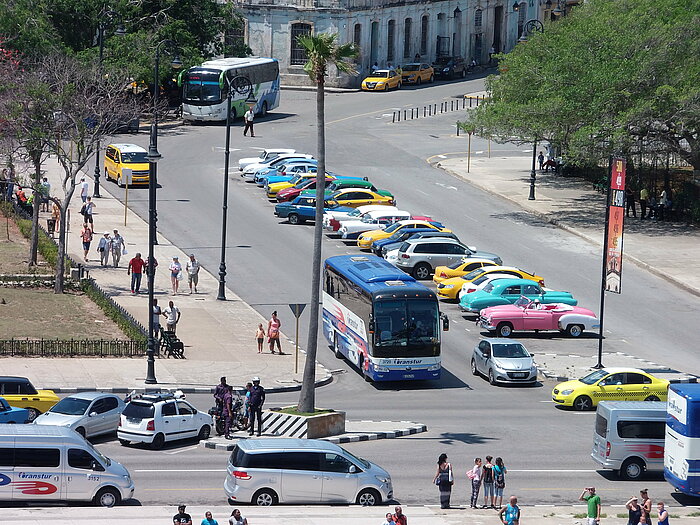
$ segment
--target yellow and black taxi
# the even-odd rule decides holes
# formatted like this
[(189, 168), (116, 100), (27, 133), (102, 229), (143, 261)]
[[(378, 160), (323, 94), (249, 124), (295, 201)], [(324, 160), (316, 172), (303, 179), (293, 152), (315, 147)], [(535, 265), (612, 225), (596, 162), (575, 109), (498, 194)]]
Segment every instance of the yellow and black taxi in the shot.
[(380, 69), (374, 71), (362, 81), (361, 89), (365, 91), (387, 91), (391, 89), (400, 89), (402, 81), (401, 76), (395, 69)]
[(51, 390), (37, 390), (26, 377), (6, 376), (0, 376), (0, 394), (10, 406), (27, 409), (28, 411), (28, 421), (31, 422), (42, 413), (47, 411), (59, 401), (58, 396)]
[(403, 83), (410, 84), (415, 84), (419, 85), (424, 82), (430, 83), (434, 82), (434, 70), (431, 65), (424, 63), (411, 63), (403, 65), (401, 75)]
[(658, 378), (640, 369), (628, 368), (604, 368), (595, 371), (578, 380), (572, 380), (557, 384), (552, 391), (552, 399), (557, 405), (571, 407), (577, 410), (591, 410), (601, 401), (607, 400), (620, 401), (667, 401), (669, 381)]
[(109, 144), (105, 150), (104, 167), (104, 175), (107, 180), (113, 180), (123, 188), (127, 183), (127, 174), (124, 170), (131, 169), (131, 185), (148, 184), (149, 180), (149, 165), (147, 157), (147, 150), (138, 145), (130, 144)]

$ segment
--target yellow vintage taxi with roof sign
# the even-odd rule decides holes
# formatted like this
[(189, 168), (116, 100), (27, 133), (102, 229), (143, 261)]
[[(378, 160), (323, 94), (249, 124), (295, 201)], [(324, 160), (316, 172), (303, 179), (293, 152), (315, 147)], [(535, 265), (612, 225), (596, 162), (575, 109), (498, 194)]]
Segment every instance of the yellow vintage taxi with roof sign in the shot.
[(402, 80), (400, 75), (393, 69), (378, 69), (372, 73), (362, 81), (361, 89), (365, 91), (387, 91), (390, 89), (397, 89), (401, 88)]
[(131, 169), (131, 184), (148, 184), (149, 180), (149, 165), (147, 156), (148, 152), (143, 147), (132, 144), (111, 144), (106, 147), (104, 161), (104, 175), (107, 180), (114, 180), (120, 186), (125, 187), (127, 180), (125, 169)]
[(391, 236), (395, 233), (409, 229), (426, 228), (430, 228), (444, 232), (451, 232), (451, 230), (447, 229), (440, 223), (436, 221), (418, 220), (404, 220), (396, 223), (383, 230), (374, 230), (366, 232), (359, 236), (357, 243), (358, 247), (364, 250), (370, 249), (373, 242), (378, 240), (387, 238)]
[(557, 384), (552, 391), (552, 399), (557, 405), (571, 407), (577, 410), (591, 410), (601, 401), (607, 400), (618, 401), (667, 401), (669, 381), (658, 378), (640, 369), (628, 368), (604, 368), (593, 372), (579, 380), (572, 380)]

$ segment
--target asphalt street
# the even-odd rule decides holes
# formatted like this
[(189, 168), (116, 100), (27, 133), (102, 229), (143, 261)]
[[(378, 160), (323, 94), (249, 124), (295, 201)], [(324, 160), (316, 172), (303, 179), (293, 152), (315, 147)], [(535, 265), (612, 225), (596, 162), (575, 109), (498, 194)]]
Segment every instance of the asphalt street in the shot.
[[(531, 503), (573, 503), (583, 486), (597, 485), (605, 501), (623, 502), (642, 485), (618, 481), (613, 475), (596, 471), (590, 457), (594, 414), (557, 410), (550, 400), (551, 382), (532, 388), (498, 388), (470, 375), (467, 362), (480, 336), (471, 319), (463, 317), (454, 304), (443, 304), (453, 324), (443, 340), (443, 379), (434, 383), (370, 385), (322, 344), (317, 357), (325, 366), (342, 371), (331, 385), (318, 390), (317, 405), (347, 411), (349, 419), (409, 420), (428, 424), (428, 433), (391, 440), (350, 444), (346, 448), (386, 467), (392, 474), (398, 500), (408, 503), (426, 503), (438, 499), (432, 479), (438, 454), (446, 451), (458, 473), (457, 498), (466, 499), (466, 470), (475, 456), (502, 455), (509, 469), (508, 489)], [(391, 92), (327, 94), (327, 169), (343, 174), (367, 176), (379, 187), (393, 191), (401, 209), (432, 216), (454, 230), (468, 244), (499, 254), (505, 262), (544, 275), (548, 287), (572, 291), (582, 306), (598, 310), (601, 250), (433, 167), (427, 160), (466, 151), (466, 139), (454, 135), (457, 113), (391, 124), (391, 109), (422, 106), (483, 89), (483, 80), (470, 80)], [(293, 336), (293, 318), (286, 304), (308, 302), (312, 233), (312, 225), (292, 226), (276, 218), (262, 191), (238, 177), (237, 160), (267, 147), (293, 147), (313, 154), (316, 142), (314, 92), (283, 91), (281, 107), (256, 124), (256, 138), (243, 137), (240, 121), (232, 128), (227, 256), (227, 285), (265, 316), (278, 309), (287, 335)], [(158, 147), (164, 158), (159, 164), (158, 227), (163, 234), (185, 251), (192, 251), (213, 274), (218, 272), (225, 128), (221, 125), (180, 126), (161, 131)], [(629, 264), (625, 268), (623, 295), (607, 295), (606, 350), (628, 352), (686, 372), (700, 371), (696, 323), (698, 299)], [(123, 447), (107, 439), (97, 447), (124, 464), (135, 474), (138, 500), (144, 504), (168, 504), (183, 498), (192, 503), (221, 503), (226, 453), (194, 448), (191, 443), (158, 452)], [(571, 340), (557, 336), (520, 336), (531, 351), (594, 355), (598, 345), (594, 336)], [(146, 190), (129, 190), (129, 206), (144, 218), (148, 216)], [(643, 481), (655, 497), (669, 499), (670, 487), (658, 474)], [(492, 143), (492, 156), (531, 156), (531, 149)], [(324, 256), (356, 252), (356, 248), (333, 239), (324, 239)], [(296, 402), (296, 393), (269, 396), (272, 404)], [(148, 135), (120, 136), (119, 141), (148, 145)], [(487, 143), (476, 138), (471, 143), (476, 155), (487, 155)], [(209, 399), (192, 396), (199, 408), (208, 408)], [(304, 314), (301, 325), (303, 347), (308, 319)], [(233, 378), (236, 371), (221, 370)]]

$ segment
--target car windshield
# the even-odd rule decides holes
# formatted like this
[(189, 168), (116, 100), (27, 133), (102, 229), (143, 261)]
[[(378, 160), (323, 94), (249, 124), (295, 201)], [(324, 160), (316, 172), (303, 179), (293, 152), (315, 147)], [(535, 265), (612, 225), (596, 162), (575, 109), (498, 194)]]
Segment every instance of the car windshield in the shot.
[(308, 187), (310, 187), (307, 189), (311, 189), (311, 186), (316, 182), (312, 179), (310, 180), (308, 179), (297, 181), (294, 186), (297, 189), (302, 189)]
[(486, 271), (482, 268), (478, 268), (470, 272), (463, 276), (463, 280), (464, 279), (468, 281), (472, 281), (483, 274)]
[(436, 60), (435, 64), (445, 66), (443, 65), (448, 65), (451, 63), (452, 59), (448, 57), (441, 57)]
[(378, 78), (387, 78), (388, 76), (388, 71), (375, 71), (371, 76), (371, 77)]
[(518, 298), (514, 304), (517, 306), (527, 306), (531, 301), (526, 297), (521, 296), (521, 297)]
[(477, 277), (479, 278), (473, 280), (472, 283), (476, 285), (479, 285), (486, 281), (488, 279), (489, 279), (488, 275), (484, 275), (480, 277)]
[(529, 353), (521, 343), (498, 343), (496, 344), (492, 344), (492, 353), (494, 358), (526, 358), (531, 357)]
[(349, 452), (345, 449), (343, 447), (343, 450), (348, 457), (349, 457), (357, 463), (361, 465), (366, 469), (370, 468), (370, 463), (366, 460), (364, 458), (360, 458)]
[(403, 71), (418, 71), (420, 67), (420, 65), (418, 64), (407, 64), (403, 66)]
[(298, 174), (294, 176), (289, 180), (290, 185), (291, 184), (295, 184), (302, 180), (304, 178), (300, 175)]
[(121, 154), (122, 158), (122, 162), (127, 163), (147, 163), (148, 161), (146, 152), (122, 152)]
[(110, 466), (112, 462), (111, 462), (110, 458), (109, 458), (98, 451), (90, 442), (86, 440), (85, 443), (92, 454), (101, 460), (105, 465)]
[(390, 226), (384, 230), (385, 232), (390, 233), (394, 232), (401, 228), (402, 224), (399, 222), (396, 223)]
[(372, 223), (377, 219), (370, 214), (366, 214), (362, 216), (361, 221), (364, 223)]
[(125, 417), (135, 419), (150, 419), (154, 417), (154, 405), (150, 403), (139, 402), (137, 401), (132, 401), (126, 405), (122, 413)]
[(461, 261), (460, 261), (458, 262), (457, 262), (447, 266), (449, 269), (456, 270), (461, 266), (465, 263)]
[(67, 397), (61, 400), (49, 410), (50, 412), (67, 415), (83, 415), (87, 409), (91, 402), (85, 399)]
[(491, 293), (492, 289), (493, 291), (494, 285), (491, 283), (487, 283), (482, 289), (483, 292), (487, 293)]
[(436, 301), (425, 299), (393, 299), (378, 301), (374, 307), (374, 317), (376, 326), (375, 333), (374, 355), (378, 357), (416, 357), (437, 355), (439, 339), (438, 314)]
[(603, 369), (602, 370), (598, 370), (591, 373), (579, 380), (584, 384), (591, 385), (597, 382), (601, 379), (609, 374), (609, 372)]
[(359, 209), (358, 209), (356, 208), (347, 214), (349, 218), (350, 217), (357, 217), (363, 214), (362, 213)]

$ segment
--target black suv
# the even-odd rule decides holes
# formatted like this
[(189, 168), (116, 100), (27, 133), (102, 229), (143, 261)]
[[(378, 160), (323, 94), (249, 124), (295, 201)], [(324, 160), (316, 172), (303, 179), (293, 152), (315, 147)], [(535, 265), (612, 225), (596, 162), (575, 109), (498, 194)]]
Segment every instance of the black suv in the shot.
[(460, 57), (444, 56), (437, 58), (436, 62), (433, 65), (434, 73), (437, 78), (453, 79), (457, 77), (465, 78), (467, 73), (468, 66), (464, 59)]

